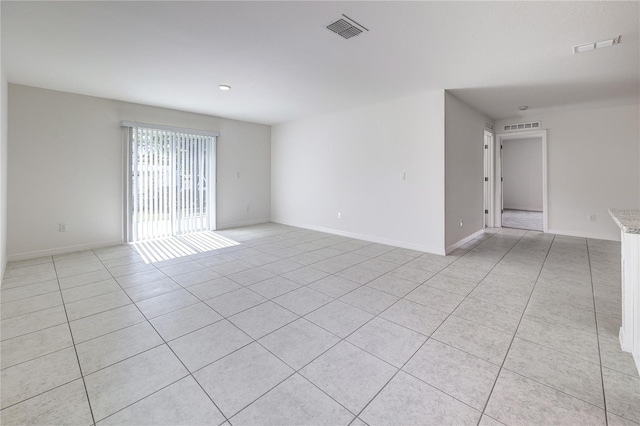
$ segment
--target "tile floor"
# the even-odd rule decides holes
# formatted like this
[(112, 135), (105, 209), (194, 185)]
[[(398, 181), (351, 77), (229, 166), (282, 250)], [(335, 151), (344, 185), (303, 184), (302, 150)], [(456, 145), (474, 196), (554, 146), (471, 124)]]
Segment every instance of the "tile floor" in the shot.
[(1, 422), (5, 425), (23, 424), (134, 425), (148, 424), (379, 425), (433, 424), (474, 425), (592, 425), (632, 425), (640, 423), (640, 380), (629, 355), (620, 351), (616, 338), (620, 322), (619, 247), (616, 243), (513, 230), (489, 233), (444, 257), (274, 224), (266, 224), (220, 232), (240, 245), (147, 265), (128, 245), (10, 263), (1, 289)]
[(515, 210), (509, 209), (504, 209), (502, 216), (502, 226), (504, 227), (538, 231), (543, 231), (543, 213), (536, 211)]

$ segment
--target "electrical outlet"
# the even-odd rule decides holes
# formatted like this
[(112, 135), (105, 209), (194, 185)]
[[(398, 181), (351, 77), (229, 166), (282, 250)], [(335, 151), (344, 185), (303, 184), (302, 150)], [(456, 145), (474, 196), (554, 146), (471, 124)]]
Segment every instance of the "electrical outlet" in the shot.
[(63, 223), (59, 223), (59, 232), (66, 232), (67, 230), (66, 223), (62, 222)]
[(249, 212), (250, 210), (250, 206), (248, 203), (246, 206), (246, 211)]
[(595, 222), (597, 220), (597, 216), (594, 214), (589, 214), (588, 216), (588, 220), (591, 222)]
[(406, 172), (403, 172), (401, 175), (401, 180), (406, 180)]
[(337, 218), (340, 219), (342, 219), (342, 212), (338, 212), (337, 214)]
[(463, 220), (461, 217), (459, 220), (459, 226), (462, 227), (463, 227)]
[(240, 177), (240, 172), (236, 172), (236, 178), (239, 179)]

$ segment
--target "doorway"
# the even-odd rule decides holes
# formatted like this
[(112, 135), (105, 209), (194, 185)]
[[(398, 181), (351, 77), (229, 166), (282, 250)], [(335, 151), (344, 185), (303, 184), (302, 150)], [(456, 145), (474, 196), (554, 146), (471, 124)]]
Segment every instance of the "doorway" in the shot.
[(184, 129), (176, 129), (132, 123), (128, 126), (127, 185), (127, 242), (134, 242), (150, 240), (212, 230), (215, 230), (215, 147), (216, 135), (198, 133)]
[(502, 227), (542, 231), (543, 227), (542, 182), (542, 142), (540, 137), (527, 137), (529, 138), (508, 139), (503, 141), (502, 152), (502, 198), (503, 202), (502, 215)]
[(493, 211), (494, 225), (498, 227), (505, 227), (547, 232), (548, 227), (547, 194), (547, 187), (546, 130), (522, 132), (496, 135), (495, 150), (495, 174), (492, 180), (495, 193), (495, 199)]

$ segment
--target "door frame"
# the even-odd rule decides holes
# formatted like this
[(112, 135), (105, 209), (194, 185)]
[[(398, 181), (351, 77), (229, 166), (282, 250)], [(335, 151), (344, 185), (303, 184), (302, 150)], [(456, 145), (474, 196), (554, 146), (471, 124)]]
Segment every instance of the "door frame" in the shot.
[(494, 170), (495, 134), (488, 130), (484, 130), (484, 138), (483, 142), (484, 146), (484, 163), (483, 202), (483, 215), (484, 227), (494, 227), (494, 217), (492, 213), (493, 209), (495, 193), (493, 184), (495, 171)]
[[(208, 183), (210, 199), (214, 205), (209, 210), (209, 231), (213, 231), (217, 230), (218, 211), (217, 162), (217, 143), (221, 133), (217, 131), (199, 130), (152, 124), (141, 123), (123, 120), (121, 123), (123, 147), (124, 174), (122, 182), (123, 198), (122, 211), (123, 209), (122, 230), (122, 234), (121, 238), (123, 243), (132, 243), (132, 217), (130, 213), (133, 205), (133, 197), (131, 185), (132, 142), (131, 137), (132, 128), (140, 127), (201, 135), (212, 137), (211, 155), (208, 156), (210, 177), (213, 181)], [(172, 176), (172, 182), (170, 186), (170, 198), (173, 199), (175, 188), (174, 176)], [(175, 148), (175, 140), (172, 140), (171, 147), (172, 152)], [(173, 157), (171, 160), (173, 168)]]
[(502, 147), (504, 142), (509, 140), (529, 138), (541, 138), (542, 148), (542, 180), (543, 202), (543, 232), (548, 233), (548, 204), (547, 181), (547, 129), (526, 131), (507, 133), (500, 133), (495, 135), (494, 144), (495, 174), (490, 177), (491, 186), (495, 195), (494, 201), (492, 205), (493, 209), (490, 213), (495, 227), (502, 227), (503, 192), (502, 185)]

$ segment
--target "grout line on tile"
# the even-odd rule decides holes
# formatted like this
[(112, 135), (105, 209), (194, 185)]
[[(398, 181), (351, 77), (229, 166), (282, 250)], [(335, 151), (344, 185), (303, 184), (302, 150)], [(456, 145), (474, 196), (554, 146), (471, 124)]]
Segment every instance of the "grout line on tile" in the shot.
[[(512, 345), (523, 317), (525, 313), (530, 299), (532, 295), (535, 288), (535, 284), (531, 290), (524, 309), (520, 317), (520, 319), (516, 328), (516, 331), (511, 338), (509, 346), (504, 356), (498, 372), (483, 408), (481, 411), (483, 415), (487, 407), (499, 378), (505, 362), (509, 354)], [(548, 246), (544, 260), (540, 266), (538, 273), (538, 278), (542, 271), (545, 263), (555, 239), (555, 236), (553, 236), (551, 241)], [(519, 242), (530, 232), (525, 232), (518, 241)], [(482, 419), (482, 415), (478, 422), (478, 426)], [(515, 247), (515, 245), (511, 248)]]
[[(121, 359), (108, 365), (99, 368), (88, 373), (83, 372), (83, 377), (87, 377), (92, 375), (107, 368), (121, 363), (137, 356), (138, 355), (148, 352), (161, 346), (166, 343), (163, 342), (152, 347), (150, 347), (139, 352)], [(138, 323), (137, 325), (142, 323)], [(110, 334), (112, 333), (107, 333)]]
[[(4, 342), (12, 339), (29, 335), (37, 332), (55, 327), (67, 323), (65, 322), (59, 322), (61, 323), (51, 325), (49, 326), (22, 334), (18, 335), (5, 339), (4, 339), (0, 342)], [(59, 307), (63, 305), (61, 305), (53, 307), (48, 309), (58, 308)], [(28, 315), (30, 314), (26, 314), (24, 315)], [(19, 317), (15, 317), (13, 318), (17, 318)], [(0, 323), (1, 325), (1, 320)]]
[(231, 420), (245, 409), (264, 396), (270, 392), (284, 382), (296, 374), (298, 373), (294, 370), (293, 372), (280, 381), (272, 387), (260, 395), (250, 402), (245, 405), (228, 418), (229, 423), (231, 424)]
[(578, 354), (565, 351), (537, 342), (521, 336), (514, 336), (519, 339), (553, 351), (558, 353), (577, 358), (583, 361), (588, 362), (595, 365), (600, 365), (599, 362), (596, 362)]
[[(68, 304), (86, 300), (91, 298), (113, 293), (120, 291), (120, 287), (119, 289), (105, 292), (87, 297), (85, 297), (75, 300), (68, 302), (64, 302), (64, 305)], [(61, 294), (63, 300), (64, 301), (64, 293)]]
[(9, 408), (22, 403), (38, 397), (49, 392), (59, 388), (67, 385), (75, 381), (80, 380), (83, 378), (80, 376), (61, 384), (29, 397), (21, 400), (12, 404), (6, 406), (0, 410), (0, 412), (1, 412)]
[(524, 378), (527, 380), (534, 382), (558, 392), (568, 396), (569, 397), (583, 402), (597, 408), (605, 412), (607, 411), (601, 406), (599, 406), (591, 402), (562, 390), (540, 381), (505, 367), (503, 369), (509, 372)]
[[(0, 305), (5, 305), (6, 303), (10, 303), (14, 302), (21, 301), (34, 297), (42, 296), (61, 291), (58, 289), (56, 289), (52, 291), (47, 291), (47, 292), (30, 296), (22, 297), (17, 299), (6, 301), (1, 301)], [(35, 283), (38, 284), (43, 284), (41, 283)], [(1, 291), (5, 291), (4, 289)], [(11, 289), (7, 289), (5, 290), (9, 290)], [(0, 297), (1, 299), (1, 294)]]
[(22, 337), (39, 332), (45, 330), (52, 328), (57, 327), (61, 325), (66, 324), (66, 322), (62, 322), (60, 323), (49, 326), (33, 331), (19, 335), (8, 338), (1, 341), (2, 342), (6, 342), (17, 338)]
[(168, 384), (167, 385), (160, 388), (146, 396), (135, 401), (118, 410), (111, 413), (105, 417), (100, 419), (99, 422), (101, 422), (117, 413), (122, 411), (128, 408), (137, 403), (142, 401), (163, 390), (167, 388), (188, 377), (190, 375), (186, 375)]
[[(65, 305), (63, 301), (62, 300), (62, 295), (59, 299), (63, 302), (62, 303), (44, 308), (24, 313), (17, 315), (4, 318), (3, 317), (0, 321), (4, 321), (17, 318), (28, 315), (40, 312)], [(48, 293), (48, 294), (52, 294), (53, 292), (52, 293)], [(33, 297), (37, 297), (39, 296), (35, 296)], [(8, 302), (6, 303), (10, 303), (12, 302)]]
[[(8, 369), (25, 363), (31, 361), (62, 351), (72, 347), (74, 345), (72, 344), (63, 348), (57, 349), (35, 357), (27, 359), (6, 367), (1, 367), (0, 371), (3, 371)], [(59, 324), (62, 325), (64, 324)]]
[[(191, 376), (209, 399), (214, 405), (218, 411), (222, 414), (226, 421), (228, 421), (228, 419), (220, 409), (216, 403), (215, 403), (193, 375), (181, 359), (177, 355), (172, 348), (157, 330), (153, 324), (149, 320), (126, 292), (125, 293), (139, 312), (145, 317), (147, 322), (154, 330), (158, 335), (163, 342), (172, 353), (175, 357), (181, 364), (188, 374), (188, 376)], [(119, 282), (118, 284), (121, 288), (122, 287)], [(95, 419), (94, 422), (95, 425)]]
[[(544, 316), (527, 313), (526, 314), (526, 311), (524, 316), (531, 318), (537, 319), (552, 323), (558, 323), (558, 321), (554, 320), (555, 319), (545, 318)], [(587, 330), (583, 328), (576, 327), (570, 324), (567, 324), (563, 323), (561, 325), (567, 328), (570, 328), (574, 330), (585, 332), (591, 332), (591, 330)], [(596, 332), (596, 330), (593, 330), (594, 335)]]
[[(66, 306), (63, 301), (63, 306), (65, 314), (67, 321), (66, 323), (71, 337), (77, 364), (84, 388), (86, 397), (90, 412), (93, 424), (95, 425), (96, 422), (88, 392), (85, 379), (82, 370), (76, 346), (67, 311)], [(55, 259), (54, 258), (53, 262), (56, 275), (57, 277), (57, 271)], [(57, 280), (58, 286), (61, 293), (60, 283), (58, 278)]]
[[(398, 369), (394, 375), (387, 382), (369, 401), (365, 406), (355, 417), (359, 417), (366, 409), (375, 399), (386, 387), (397, 375), (401, 370), (406, 374), (408, 374), (426, 384), (431, 387), (464, 404), (468, 406), (474, 410), (480, 413), (479, 421), (481, 421), (484, 409), (479, 411), (476, 407), (472, 407), (468, 404), (449, 394), (438, 389), (434, 386), (410, 374), (403, 370), (406, 365), (415, 355), (428, 341), (432, 339), (430, 336), (413, 354), (412, 356), (407, 359), (400, 369)], [(485, 278), (517, 244), (518, 244), (525, 234), (524, 234), (519, 237), (515, 243), (510, 246), (510, 247), (494, 265), (492, 269), (485, 274)], [(441, 270), (441, 271), (452, 265), (456, 262), (461, 259), (467, 254), (480, 245), (484, 242), (489, 240), (498, 234), (496, 233), (490, 236), (468, 251), (457, 259), (452, 262)], [(447, 316), (440, 324), (432, 333), (431, 336), (446, 322), (448, 318), (452, 316), (453, 312), (466, 298), (466, 297), (461, 301), (460, 301), (454, 310), (450, 313)], [(488, 400), (490, 396), (490, 393), (487, 399)], [(385, 309), (381, 313), (387, 310)], [(398, 302), (396, 301), (394, 304)]]
[(589, 272), (592, 291), (594, 307), (593, 313), (595, 322), (596, 332), (596, 336), (598, 348), (599, 366), (600, 372), (600, 376), (602, 387), (603, 402), (605, 413), (605, 425), (608, 426), (609, 421), (608, 416), (606, 396), (606, 392), (604, 384), (604, 378), (602, 362), (602, 357), (600, 343), (600, 337), (598, 331), (598, 316), (596, 308), (596, 299), (594, 286), (593, 281), (593, 275), (591, 261), (591, 257), (588, 240), (587, 238), (586, 243), (587, 256), (589, 267)]
[[(325, 245), (320, 245), (320, 247), (313, 250), (308, 250), (301, 253), (288, 256), (278, 260), (271, 262), (259, 265), (253, 265), (252, 263), (252, 268), (262, 268), (266, 265), (288, 260), (295, 261), (290, 259), (297, 256), (301, 254), (309, 254), (315, 251), (326, 249), (330, 249), (335, 246), (338, 246), (351, 240), (347, 238), (336, 238), (336, 239), (332, 236), (316, 238), (316, 233), (310, 231), (308, 232), (303, 232), (296, 229), (287, 229), (281, 231), (276, 229), (268, 231), (260, 230), (259, 232), (252, 229), (245, 231), (241, 234), (245, 237), (238, 239), (245, 242), (240, 245), (246, 244), (244, 249), (240, 248), (233, 251), (234, 252), (248, 250), (255, 250), (256, 252), (260, 252), (264, 254), (271, 254), (268, 250), (263, 250), (259, 247), (269, 245), (276, 244), (280, 241), (281, 242), (287, 242), (288, 245), (285, 247), (294, 247), (298, 245), (302, 245), (314, 241), (320, 241)], [(487, 233), (485, 237), (482, 238), (477, 241), (473, 240), (473, 244), (465, 245), (465, 248), (456, 253), (456, 259), (447, 264), (431, 277), (429, 279), (433, 278), (445, 269), (454, 264), (464, 257), (468, 254), (473, 252), (473, 250), (481, 246), (485, 243), (491, 241), (495, 241), (495, 236), (500, 235), (500, 231), (495, 233)], [(492, 250), (494, 249), (499, 252), (505, 251), (500, 259), (495, 262), (491, 270), (484, 275), (483, 279), (478, 282), (474, 287), (474, 290), (489, 274), (514, 248), (518, 247), (518, 244), (523, 238), (527, 233), (523, 233), (519, 237), (515, 243), (510, 245), (508, 249), (505, 250), (505, 241), (508, 241), (513, 238), (514, 239), (518, 237), (518, 235), (512, 235), (508, 233), (502, 235), (507, 237), (498, 244), (489, 244)], [(325, 261), (329, 259), (341, 256), (358, 250), (361, 248), (373, 245), (373, 243), (368, 243), (356, 248), (347, 246), (334, 249), (340, 251), (340, 253), (331, 256), (327, 258), (322, 259), (314, 263), (310, 264), (302, 264), (297, 268), (293, 270), (280, 273), (272, 272), (276, 276), (281, 276), (285, 275), (290, 272), (304, 268), (310, 268), (315, 269), (313, 266), (317, 263)], [(339, 336), (336, 336), (338, 340), (334, 345), (317, 356), (299, 369), (296, 369), (290, 366), (294, 371), (299, 373), (301, 369), (306, 367), (308, 364), (313, 362), (336, 345), (344, 341), (374, 319), (380, 317), (385, 311), (393, 306), (401, 300), (407, 300), (403, 297), (399, 297), (398, 300), (393, 303), (388, 307), (379, 313), (375, 315), (369, 320), (364, 323), (343, 338)], [(295, 283), (302, 286), (277, 296), (269, 298), (264, 298), (267, 300), (256, 305), (234, 314), (227, 317), (221, 315), (222, 319), (213, 322), (216, 323), (225, 318), (229, 323), (233, 324), (228, 318), (232, 316), (240, 313), (259, 305), (266, 303), (266, 301), (272, 301), (279, 306), (281, 306), (273, 300), (283, 295), (290, 293), (299, 289), (303, 286), (307, 286), (311, 284), (316, 281), (312, 281), (314, 282), (302, 284), (297, 282)], [(364, 259), (360, 262), (350, 265), (345, 268), (335, 272), (328, 274), (327, 277), (334, 276), (340, 276), (337, 274), (344, 270), (360, 264), (367, 261), (377, 259), (394, 251), (399, 249), (396, 248), (389, 251), (384, 252), (372, 257), (368, 256), (364, 256)], [(526, 308), (528, 305), (534, 290), (536, 286), (535, 283), (529, 294), (529, 298), (520, 318), (520, 323), (519, 321), (518, 326), (512, 336), (511, 343), (513, 343), (515, 336), (526, 311)], [(276, 332), (282, 328), (287, 326), (298, 319), (302, 318), (311, 323), (305, 316), (300, 316), (296, 314), (296, 318), (284, 325), (274, 330), (267, 334), (268, 335)], [(234, 351), (215, 361), (214, 363), (225, 357), (230, 355), (241, 349), (254, 342), (258, 343), (262, 347), (263, 347), (260, 342), (250, 336), (249, 337), (251, 341), (242, 347), (237, 349)], [(412, 260), (409, 260), (403, 264), (399, 264), (395, 262), (390, 262), (397, 266), (392, 269), (380, 275), (380, 276), (384, 276), (391, 273), (393, 271), (404, 266)], [(550, 251), (553, 244), (553, 239), (551, 243), (547, 249), (545, 255), (545, 257), (538, 272), (538, 277), (539, 277)], [(334, 298), (333, 296), (327, 295), (332, 299), (325, 304), (315, 309), (313, 311), (320, 309), (327, 304), (331, 303), (336, 300), (340, 301), (341, 303), (345, 303), (351, 306), (354, 306), (343, 301), (338, 298)], [(434, 334), (450, 316), (454, 316), (455, 309), (450, 313), (444, 312), (447, 316), (434, 331)], [(188, 307), (194, 305), (188, 305), (162, 314), (153, 318), (153, 319), (158, 318), (163, 316)], [(492, 389), (487, 398), (487, 402), (483, 410), (483, 412), (487, 405), (497, 381), (499, 373), (494, 382)], [(212, 324), (209, 324), (204, 326), (178, 337), (172, 340), (172, 341), (180, 337), (183, 337), (196, 331), (209, 326)], [(269, 392), (296, 373), (292, 373), (292, 375), (290, 375), (282, 381), (277, 384), (269, 389), (265, 394)], [(365, 408), (371, 403), (383, 389), (387, 386), (388, 382), (381, 389), (365, 406)], [(238, 283), (242, 288), (246, 288), (251, 291), (254, 291), (249, 287), (263, 281), (258, 281), (260, 282), (253, 283), (247, 286)], [(366, 285), (373, 280), (370, 280), (364, 284), (356, 283), (360, 285), (351, 291), (354, 291)], [(472, 292), (469, 292), (466, 296), (460, 295), (464, 297), (461, 302), (457, 306), (457, 307), (466, 300)], [(154, 330), (157, 332), (150, 319), (146, 319), (143, 313), (142, 316), (145, 320), (150, 323)], [(234, 261), (246, 261), (247, 257), (243, 258), (229, 260), (229, 262)], [(205, 302), (212, 299), (203, 300), (194, 295), (198, 301), (195, 303)], [(278, 359), (287, 365), (289, 365), (266, 348), (265, 349), (268, 351)], [(193, 295), (189, 289), (192, 286), (187, 287), (183, 286), (177, 283), (188, 292)], [(199, 258), (188, 256), (185, 257), (197, 262)], [(216, 406), (228, 422), (231, 423), (230, 418), (226, 418), (225, 414)], [(335, 336), (333, 333), (314, 323), (312, 323), (316, 326), (330, 333)], [(164, 338), (158, 333), (165, 344), (173, 351)], [(416, 352), (422, 348), (422, 346), (432, 337), (427, 337), (424, 343), (420, 346)], [(109, 334), (118, 330), (114, 330), (109, 333), (94, 337), (90, 340)], [(591, 277), (592, 293), (594, 288), (593, 277), (591, 273)], [(128, 296), (130, 300), (132, 300), (119, 282), (118, 283), (116, 279), (118, 286), (122, 288)], [(397, 325), (406, 329), (411, 330), (411, 328), (404, 326), (398, 323)], [(377, 358), (378, 359), (382, 359), (378, 357), (365, 350), (362, 350), (365, 352)], [(227, 251), (225, 252), (220, 252), (221, 256), (232, 252), (231, 251)], [(509, 351), (507, 349), (507, 353), (504, 358), (502, 363), (503, 366)], [(134, 302), (133, 304), (139, 312), (141, 312), (136, 303)], [(410, 357), (408, 358), (405, 364), (414, 357), (415, 353)], [(418, 286), (416, 288), (428, 282), (427, 280), (422, 283), (418, 283)], [(429, 386), (435, 388), (434, 386), (422, 381), (423, 380), (417, 379), (424, 383), (425, 383)], [(108, 311), (121, 308), (123, 307), (121, 306), (114, 308), (108, 310)], [(99, 313), (93, 314), (85, 318), (102, 313), (107, 311), (104, 311)], [(264, 239), (264, 241), (260, 241), (260, 243), (254, 243), (260, 239)], [(205, 393), (211, 399), (204, 389), (200, 385), (200, 387)], [(399, 373), (397, 371), (390, 380), (391, 380)], [(211, 309), (219, 314), (219, 312), (207, 305)], [(120, 328), (119, 330), (126, 328), (133, 326), (129, 325), (129, 326)], [(414, 260), (420, 258), (420, 256), (416, 256), (418, 257), (413, 257)], [(67, 316), (67, 323), (70, 327), (70, 323)], [(182, 364), (182, 360), (174, 354)], [(385, 319), (385, 321), (388, 321), (392, 323), (396, 322)], [(155, 267), (155, 270), (159, 270), (157, 266), (151, 265)], [(305, 378), (305, 379), (311, 383), (317, 388), (317, 386)], [(150, 394), (151, 395), (157, 392), (162, 389), (160, 389)], [(205, 367), (206, 366), (194, 371), (194, 373)], [(253, 401), (247, 405), (247, 407), (251, 405), (254, 401)], [(591, 265), (589, 260), (590, 273), (591, 271)], [(330, 397), (334, 401), (335, 401), (342, 406), (342, 405), (334, 399)], [(249, 253), (242, 253), (241, 256), (248, 254)], [(212, 270), (211, 268), (201, 265), (208, 269)], [(414, 332), (422, 334), (418, 331), (412, 330)], [(356, 416), (352, 421), (352, 422), (359, 417)], [(203, 253), (200, 253), (198, 255), (202, 257)], [(375, 289), (378, 291), (382, 291), (386, 293), (386, 291)], [(257, 256), (261, 256), (261, 254), (256, 253)], [(601, 315), (596, 312), (595, 311), (595, 315)], [(601, 364), (601, 375), (603, 366)], [(110, 271), (108, 270), (109, 275), (112, 275)], [(135, 286), (130, 286), (126, 289), (134, 287)], [(58, 281), (58, 286), (60, 289), (60, 284)], [(428, 307), (431, 309), (438, 309), (436, 308)], [(487, 327), (492, 328), (492, 327), (481, 324)], [(189, 375), (193, 376), (193, 373), (189, 373)], [(255, 399), (257, 400), (263, 396), (261, 396)], [(171, 385), (171, 384), (164, 387), (163, 389)], [(168, 277), (170, 278), (175, 282), (172, 277)], [(490, 302), (484, 302), (486, 303), (493, 304)], [(476, 321), (472, 321), (470, 322), (477, 323)], [(235, 324), (234, 327), (239, 328)], [(196, 379), (196, 383), (200, 384)], [(319, 389), (325, 394), (327, 393)], [(474, 410), (479, 411), (475, 407)], [(536, 278), (536, 285), (538, 280)], [(398, 296), (392, 295), (396, 298)], [(65, 307), (65, 314), (66, 312), (66, 305)], [(478, 356), (472, 355), (476, 358)], [(84, 381), (84, 374), (82, 377)], [(305, 376), (299, 375), (303, 378)], [(86, 384), (85, 386), (85, 393), (86, 391)], [(145, 396), (143, 399), (148, 398)], [(482, 413), (480, 419), (481, 419), (483, 414)], [(378, 260), (384, 260), (383, 258)], [(38, 284), (37, 282), (32, 284)], [(287, 308), (283, 307), (283, 308), (288, 310)], [(244, 334), (247, 334), (242, 330)], [(386, 361), (382, 360), (383, 361), (388, 364)], [(132, 404), (134, 404), (139, 401), (137, 401)], [(288, 251), (293, 252), (294, 250)], [(151, 284), (149, 283), (143, 283), (146, 284)], [(50, 327), (55, 327), (55, 325)], [(40, 331), (37, 330), (33, 332)], [(510, 344), (509, 349), (510, 349), (511, 345)], [(595, 298), (595, 294), (593, 297)], [(136, 356), (137, 354), (132, 356)], [(360, 413), (365, 409), (363, 409)], [(243, 410), (237, 411), (239, 412)], [(75, 347), (75, 341), (74, 344)], [(76, 354), (77, 357), (77, 351)], [(81, 372), (82, 375), (82, 369)], [(87, 396), (88, 399), (88, 393)]]

